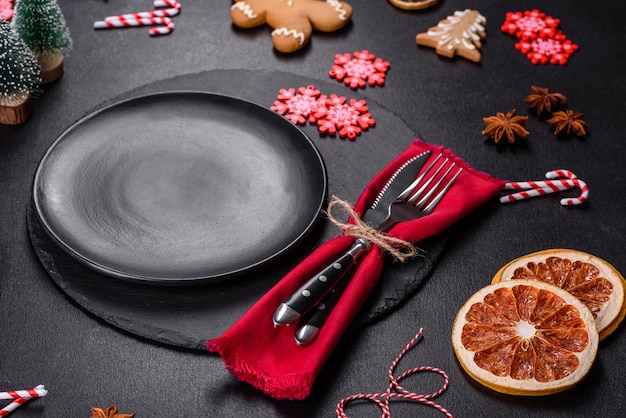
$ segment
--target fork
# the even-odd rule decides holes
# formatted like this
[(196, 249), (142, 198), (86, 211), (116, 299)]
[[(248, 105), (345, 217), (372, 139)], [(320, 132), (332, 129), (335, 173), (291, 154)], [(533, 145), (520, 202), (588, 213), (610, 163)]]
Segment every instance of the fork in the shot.
[[(452, 161), (450, 165), (447, 157), (442, 163), (438, 163), (443, 155), (439, 154), (433, 161), (389, 206), (387, 218), (376, 228), (381, 231), (386, 232), (399, 222), (413, 220), (425, 216), (432, 212), (452, 186), (462, 171), (462, 167), (455, 168), (456, 164)], [(298, 345), (307, 345), (313, 342), (339, 298), (336, 294), (329, 293), (316, 304), (317, 308), (309, 311), (302, 319), (295, 334), (295, 339)], [(347, 280), (342, 277), (337, 281), (345, 287)], [(444, 173), (440, 175), (440, 172), (448, 165)], [(367, 243), (359, 238), (366, 246), (362, 249), (367, 248)]]
[[(441, 163), (442, 154), (439, 154), (421, 174), (406, 188), (399, 195), (389, 206), (387, 217), (375, 228), (382, 232), (387, 232), (398, 222), (415, 219), (429, 214), (441, 200), (456, 180), (462, 169), (460, 168), (450, 177), (451, 172), (456, 164), (452, 162), (444, 175), (440, 174), (449, 161), (448, 157)], [(279, 306), (274, 315), (273, 320), (275, 326), (289, 325), (295, 322), (319, 303), (345, 275), (347, 265), (356, 263), (360, 256), (371, 244), (359, 237), (350, 250), (321, 272), (309, 280)]]
[[(459, 167), (453, 175), (449, 176), (456, 165), (453, 161), (443, 175), (437, 177), (450, 160), (447, 158), (437, 167), (433, 173), (426, 178), (426, 176), (441, 159), (442, 154), (439, 154), (417, 179), (410, 185), (393, 201), (389, 207), (389, 216), (376, 228), (381, 231), (387, 231), (396, 224), (400, 222), (417, 219), (430, 213), (441, 200), (454, 183), (462, 171), (462, 167)], [(431, 187), (431, 183), (436, 180), (435, 184)], [(416, 192), (415, 189), (421, 184), (421, 186)], [(447, 177), (447, 182), (443, 184)]]

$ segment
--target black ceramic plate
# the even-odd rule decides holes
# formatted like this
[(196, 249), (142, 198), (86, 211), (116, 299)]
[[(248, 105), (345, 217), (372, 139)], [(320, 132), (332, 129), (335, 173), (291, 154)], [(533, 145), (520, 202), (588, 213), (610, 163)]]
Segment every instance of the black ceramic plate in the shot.
[(324, 163), (312, 142), (300, 129), (269, 109), (225, 95), (193, 92), (169, 92), (137, 97), (102, 109), (77, 122), (56, 140), (41, 161), (34, 180), (34, 202), (36, 211), (47, 232), (72, 256), (103, 273), (128, 280), (161, 284), (196, 284), (232, 277), (268, 262), (300, 240), (314, 223), (326, 198), (327, 182)]

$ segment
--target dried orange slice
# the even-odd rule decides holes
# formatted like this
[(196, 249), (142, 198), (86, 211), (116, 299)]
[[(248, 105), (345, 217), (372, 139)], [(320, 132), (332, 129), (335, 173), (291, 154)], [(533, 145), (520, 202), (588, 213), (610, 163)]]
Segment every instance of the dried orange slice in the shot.
[(623, 277), (611, 264), (600, 258), (581, 251), (566, 249), (549, 249), (520, 257), (510, 262), (500, 269), (493, 278), (492, 283), (515, 279), (530, 279), (543, 281), (560, 287), (577, 297), (590, 309), (595, 318), (596, 324), (601, 340), (605, 338), (613, 332), (623, 320), (626, 315), (626, 282)]
[(536, 280), (511, 280), (490, 285), (473, 294), (459, 311), (453, 325), (452, 340), (455, 353), (464, 370), (474, 379), (485, 386), (502, 393), (531, 396), (544, 395), (561, 391), (574, 386), (589, 372), (596, 355), (599, 339), (592, 314), (581, 301), (569, 293), (555, 286)]

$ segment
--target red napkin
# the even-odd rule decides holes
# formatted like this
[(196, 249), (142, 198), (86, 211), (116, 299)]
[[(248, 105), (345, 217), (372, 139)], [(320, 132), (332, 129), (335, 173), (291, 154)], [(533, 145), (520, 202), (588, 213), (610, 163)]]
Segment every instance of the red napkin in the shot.
[[(306, 258), (272, 288), (220, 337), (208, 341), (207, 347), (210, 351), (219, 353), (230, 372), (241, 380), (251, 384), (274, 398), (303, 399), (307, 397), (315, 379), (336, 344), (378, 281), (383, 266), (384, 258), (379, 248), (373, 245), (361, 259), (351, 281), (315, 341), (308, 346), (298, 346), (294, 340), (294, 326), (274, 328), (272, 318), (277, 307), (305, 281), (350, 247), (355, 238), (341, 235), (326, 242)], [(389, 231), (390, 235), (414, 243), (440, 233), (481, 205), (501, 190), (505, 182), (475, 170), (450, 151), (415, 139), (412, 144), (378, 174), (365, 188), (354, 207), (356, 213), (361, 217), (392, 174), (409, 159), (427, 150), (432, 150), (434, 155), (440, 152), (464, 168), (453, 186), (431, 214), (415, 220), (399, 223)]]

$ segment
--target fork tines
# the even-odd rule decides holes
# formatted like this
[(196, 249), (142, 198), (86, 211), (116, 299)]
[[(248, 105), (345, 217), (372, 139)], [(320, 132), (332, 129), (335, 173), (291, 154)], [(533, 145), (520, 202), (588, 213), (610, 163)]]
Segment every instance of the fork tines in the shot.
[[(462, 171), (462, 167), (457, 167), (455, 163), (446, 158), (441, 163), (440, 161), (443, 155), (439, 153), (424, 171), (420, 174), (409, 188), (407, 188), (408, 194), (404, 197), (407, 201), (426, 214), (430, 213), (443, 197), (453, 184)], [(446, 172), (441, 173), (447, 167)], [(412, 193), (413, 189), (417, 191)]]

